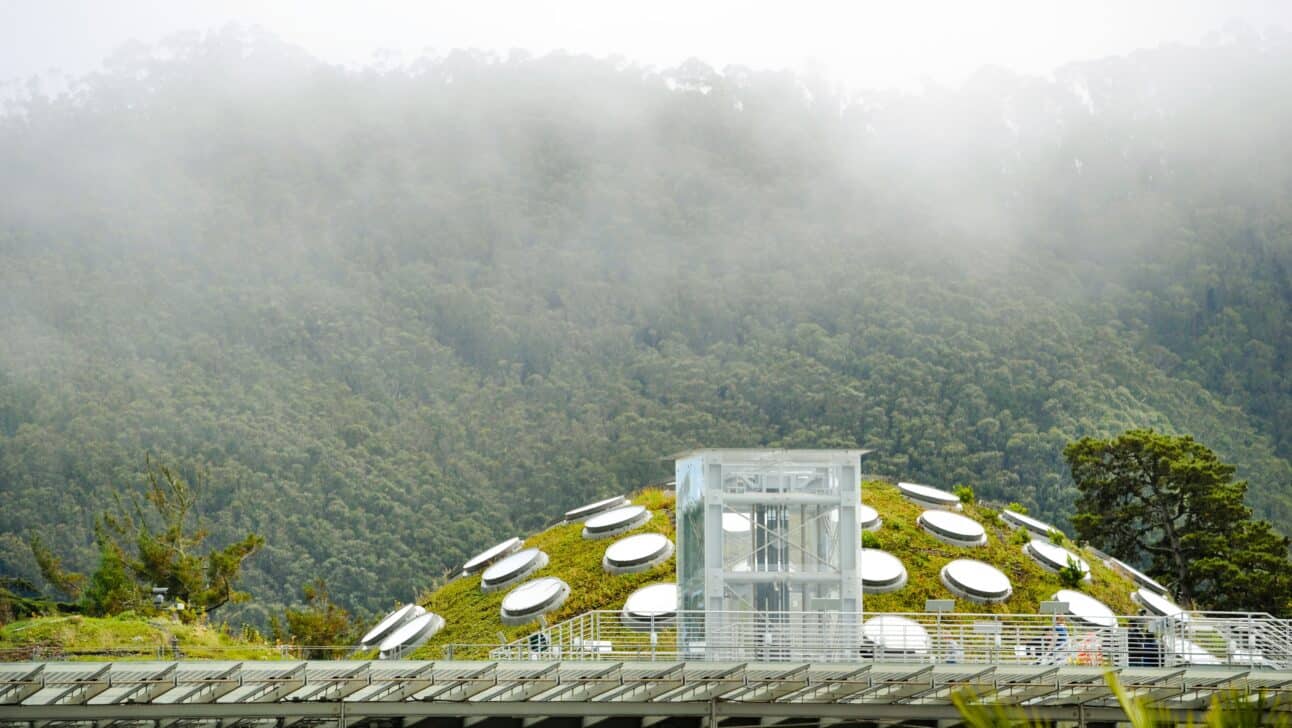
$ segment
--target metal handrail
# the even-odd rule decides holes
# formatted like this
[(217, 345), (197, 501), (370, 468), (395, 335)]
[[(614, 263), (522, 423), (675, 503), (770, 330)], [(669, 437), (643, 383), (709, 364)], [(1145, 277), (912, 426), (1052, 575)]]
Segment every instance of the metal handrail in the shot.
[[(1185, 612), (1173, 617), (1119, 616), (1103, 627), (1068, 617), (1062, 631), (1056, 615), (941, 613), (733, 612), (683, 611), (656, 624), (624, 620), (619, 611), (594, 609), (505, 644), (439, 644), (437, 657), (450, 660), (689, 660), (786, 661), (840, 663), (874, 660), (954, 664), (1080, 664), (1116, 667), (1220, 664), (1258, 668), (1292, 669), (1292, 622), (1261, 613), (1225, 612)], [(294, 660), (353, 659), (357, 653), (352, 645), (276, 645), (220, 646), (118, 645), (77, 652), (52, 643), (0, 650), (0, 661), (221, 659)], [(888, 616), (890, 624), (877, 630), (871, 620)]]
[(681, 611), (656, 625), (624, 619), (619, 612), (595, 609), (490, 650), (490, 659), (561, 660), (682, 660), (831, 662), (884, 661), (991, 664), (1071, 664), (1115, 667), (1197, 665), (1240, 665), (1253, 668), (1292, 669), (1292, 623), (1265, 614), (1189, 612), (1172, 617), (1124, 616), (1086, 622), (1074, 616), (1022, 614)]

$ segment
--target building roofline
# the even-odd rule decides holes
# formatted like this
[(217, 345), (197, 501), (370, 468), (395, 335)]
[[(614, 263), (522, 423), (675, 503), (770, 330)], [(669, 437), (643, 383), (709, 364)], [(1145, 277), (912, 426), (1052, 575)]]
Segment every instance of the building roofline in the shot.
[(861, 457), (873, 452), (873, 449), (851, 448), (735, 448), (712, 447), (714, 448), (695, 448), (683, 451), (667, 456), (662, 459), (674, 461), (698, 455), (710, 453), (727, 453), (749, 455), (760, 455), (769, 459), (781, 459), (794, 456), (815, 457), (829, 457), (841, 455), (854, 455)]

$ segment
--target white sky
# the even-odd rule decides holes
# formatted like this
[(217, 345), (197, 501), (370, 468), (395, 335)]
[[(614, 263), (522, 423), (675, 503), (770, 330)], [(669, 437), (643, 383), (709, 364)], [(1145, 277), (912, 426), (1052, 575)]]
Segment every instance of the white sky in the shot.
[(176, 31), (215, 28), (231, 22), (262, 26), (324, 60), (349, 64), (370, 62), (378, 50), (393, 50), (408, 58), (465, 47), (505, 51), (519, 47), (540, 54), (557, 48), (599, 56), (618, 55), (652, 65), (667, 67), (694, 55), (719, 68), (731, 62), (764, 68), (819, 68), (852, 86), (914, 85), (924, 78), (955, 84), (982, 65), (994, 64), (1029, 73), (1046, 73), (1065, 62), (1114, 55), (1171, 42), (1196, 43), (1235, 19), (1258, 31), (1273, 26), (1292, 30), (1292, 0), (995, 0), (854, 2), (650, 0), (630, 3), (607, 0), (461, 0), (457, 2), (370, 0), (228, 0), (216, 3), (193, 0), (0, 0), (0, 82), (55, 72), (80, 75), (97, 68), (105, 56), (130, 39), (152, 43)]

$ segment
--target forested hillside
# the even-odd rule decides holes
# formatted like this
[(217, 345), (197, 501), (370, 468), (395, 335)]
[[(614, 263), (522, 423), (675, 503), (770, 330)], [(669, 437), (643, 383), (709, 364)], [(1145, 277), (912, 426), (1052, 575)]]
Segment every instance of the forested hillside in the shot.
[(844, 94), (815, 78), (691, 64), (663, 71), (573, 56), (499, 58), (463, 52), (391, 70), (332, 68), (266, 36), (231, 30), (154, 49), (128, 48), (70, 94), (12, 103), (0, 130), (0, 574), (36, 575), (26, 538), (37, 533), (76, 568), (93, 565), (93, 516), (112, 505), (112, 492), (142, 490), (145, 454), (205, 483), (201, 505), (217, 546), (255, 530), (268, 545), (247, 564), (242, 587), (257, 597), (237, 618), (258, 618), (322, 575), (336, 599), (364, 614), (410, 597), (482, 545), (539, 527), (570, 506), (667, 477), (667, 455), (692, 446), (867, 446), (871, 472), (937, 484), (972, 483), (980, 497), (1025, 503), (1036, 515), (1066, 523), (1075, 496), (1060, 451), (1070, 439), (1144, 426), (1192, 434), (1241, 468), (1258, 513), (1284, 528), (1292, 521), (1292, 280), (1292, 42), (1284, 35), (1202, 48), (1168, 48), (1066, 67), (1044, 80), (984, 69), (962, 88)]

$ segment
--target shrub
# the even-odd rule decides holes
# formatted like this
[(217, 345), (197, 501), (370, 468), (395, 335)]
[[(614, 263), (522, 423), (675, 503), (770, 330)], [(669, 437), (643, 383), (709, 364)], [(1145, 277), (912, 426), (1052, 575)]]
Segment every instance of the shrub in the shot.
[(861, 537), (862, 546), (865, 548), (871, 548), (878, 549), (882, 547), (879, 539), (875, 533), (868, 531), (863, 531)]
[(968, 504), (974, 503), (976, 498), (972, 487), (966, 484), (957, 484), (952, 489), (952, 493), (958, 497), (961, 503)]
[(1031, 539), (1030, 533), (1026, 529), (1020, 528), (1014, 531), (1010, 539), (1010, 544), (1021, 545), (1026, 545)]
[(1085, 572), (1077, 561), (1069, 556), (1066, 565), (1058, 570), (1059, 582), (1066, 588), (1075, 589), (1080, 587), (1085, 576)]
[(1063, 545), (1066, 539), (1065, 535), (1060, 531), (1056, 529), (1051, 529), (1048, 533), (1049, 540), (1055, 545)]
[(1009, 510), (1024, 515), (1028, 515), (1029, 511), (1027, 507), (1017, 502), (1011, 502), (1005, 506), (1005, 510)]

